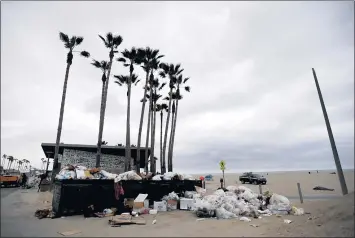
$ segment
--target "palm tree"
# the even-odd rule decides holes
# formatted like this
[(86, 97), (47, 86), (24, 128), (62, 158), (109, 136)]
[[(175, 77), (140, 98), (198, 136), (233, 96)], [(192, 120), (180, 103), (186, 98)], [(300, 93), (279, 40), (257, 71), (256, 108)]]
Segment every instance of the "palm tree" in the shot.
[(125, 49), (122, 53), (123, 57), (118, 58), (116, 61), (123, 62), (124, 66), (129, 68), (129, 76), (120, 76), (114, 75), (118, 79), (117, 83), (121, 86), (126, 83), (127, 87), (127, 110), (126, 133), (126, 143), (125, 158), (126, 156), (125, 165), (125, 171), (130, 170), (131, 161), (130, 134), (130, 109), (131, 91), (131, 87), (132, 83), (136, 85), (139, 81), (137, 76), (133, 74), (134, 69), (134, 65), (140, 65), (143, 61), (145, 55), (143, 50), (138, 50), (132, 46), (131, 50)]
[(13, 164), (14, 158), (13, 156), (9, 156), (7, 157), (8, 161), (8, 169), (7, 167), (8, 171), (11, 167), (12, 162)]
[[(74, 51), (75, 47), (76, 47), (82, 43), (84, 38), (82, 37), (73, 36), (70, 38), (65, 34), (61, 32), (59, 34), (60, 40), (65, 43), (64, 44), (65, 48), (69, 50), (67, 54), (67, 63), (65, 76), (63, 88), (61, 104), (60, 111), (58, 127), (57, 132), (56, 143), (54, 157), (54, 164), (53, 169), (57, 170), (58, 168), (58, 161), (59, 145), (61, 136), (63, 120), (65, 103), (66, 93), (69, 74), (70, 67), (72, 63), (73, 57), (73, 52), (80, 52), (78, 51)], [(81, 50), (80, 55), (84, 57), (88, 57), (91, 55), (86, 51), (82, 51)], [(55, 173), (53, 173), (53, 180), (54, 182)]]
[[(138, 135), (137, 148), (136, 172), (139, 173), (140, 171), (140, 155), (141, 139), (143, 123), (145, 109), (146, 101), (146, 97), (148, 88), (149, 76), (152, 66), (155, 68), (157, 64), (158, 59), (159, 59), (165, 56), (159, 54), (159, 50), (153, 50), (148, 47), (144, 50), (143, 66), (142, 67), (146, 73), (146, 78), (143, 95), (142, 104), (141, 115), (140, 119)], [(146, 147), (146, 168), (147, 166), (148, 157), (147, 152), (148, 154), (147, 144)], [(147, 140), (149, 140), (149, 135), (147, 132)], [(148, 114), (148, 120), (150, 120), (150, 116)], [(149, 132), (149, 128), (147, 131)]]
[(168, 111), (168, 105), (164, 103), (162, 104), (157, 104), (156, 107), (156, 111), (160, 111), (160, 169), (161, 173), (164, 173), (165, 164), (163, 164), (163, 158), (162, 160), (163, 154), (163, 139), (162, 141), (163, 135), (163, 111)]
[[(160, 68), (164, 70), (159, 74), (164, 78), (165, 78), (167, 74), (169, 77), (169, 86), (170, 90), (168, 96), (169, 94), (169, 100), (167, 117), (166, 122), (164, 139), (163, 150), (163, 163), (165, 163), (166, 148), (167, 142), (167, 137), (169, 125), (169, 123), (171, 111), (172, 98), (173, 88), (175, 87), (176, 79), (181, 73), (184, 70), (179, 68), (182, 66), (179, 64), (175, 65), (171, 64), (170, 65), (162, 63), (161, 65), (160, 63)], [(172, 173), (172, 166), (168, 160), (168, 171)]]
[[(176, 104), (175, 110), (173, 110), (172, 120), (171, 130), (169, 143), (168, 156), (168, 161), (170, 161), (171, 167), (173, 167), (172, 165), (173, 149), (175, 137), (176, 124), (178, 108), (178, 103), (182, 98), (182, 96), (180, 92), (180, 85), (184, 84), (190, 79), (188, 78), (184, 78), (183, 80), (183, 76), (181, 74), (176, 78), (177, 88), (175, 93), (173, 93), (172, 98), (173, 99), (175, 100), (175, 104), (173, 104), (173, 109)], [(190, 87), (188, 86), (184, 86), (184, 89), (188, 92), (190, 92)]]
[[(102, 71), (102, 75), (101, 79), (102, 83), (101, 102), (100, 111), (99, 133), (99, 141), (102, 140), (102, 132), (101, 130), (103, 130), (105, 103), (105, 91), (107, 76), (106, 78), (106, 73), (109, 68), (109, 63), (106, 61), (102, 61), (100, 62), (96, 60), (93, 60), (92, 65), (93, 65), (97, 68), (98, 68)], [(105, 145), (104, 142), (106, 141), (101, 141), (99, 146), (98, 147), (99, 153), (101, 157), (101, 145)], [(96, 167), (99, 167), (100, 165), (100, 157), (99, 160), (96, 156)], [(101, 131), (101, 135), (100, 132), (100, 130)], [(102, 129), (101, 127), (102, 124)]]
[(18, 170), (20, 170), (22, 166), (23, 162), (21, 159), (18, 163)]
[(99, 36), (103, 42), (105, 46), (105, 47), (109, 49), (109, 60), (106, 77), (105, 78), (105, 86), (103, 95), (102, 99), (102, 105), (100, 113), (100, 117), (99, 130), (97, 148), (96, 163), (96, 167), (100, 167), (101, 149), (102, 135), (103, 133), (104, 121), (106, 105), (107, 100), (108, 88), (109, 81), (112, 64), (115, 52), (116, 53), (118, 53), (117, 49), (120, 44), (121, 44), (123, 40), (121, 36), (117, 35), (118, 36), (113, 36), (111, 32), (110, 32), (106, 34), (106, 38), (105, 38), (100, 35)]
[[(158, 94), (157, 93), (157, 87), (159, 87), (159, 82), (157, 78), (156, 80), (154, 80), (152, 85), (151, 86), (153, 93), (151, 99), (152, 103), (151, 128), (151, 158), (153, 158), (154, 158), (155, 146), (155, 137), (156, 119), (156, 112), (157, 106), (156, 106), (158, 99), (162, 96)], [(154, 159), (153, 160), (151, 159), (150, 167), (151, 172), (154, 173), (156, 172), (156, 160)]]
[(139, 82), (138, 77), (138, 76), (134, 74), (131, 76), (115, 75), (114, 77), (118, 79), (114, 82), (121, 86), (126, 83), (128, 89), (127, 94), (127, 122), (128, 128), (126, 128), (126, 145), (125, 158), (126, 156), (125, 165), (125, 171), (129, 171), (131, 168), (130, 169), (131, 154), (131, 150), (129, 145), (130, 143), (130, 94), (130, 89), (132, 82), (135, 86)]
[(7, 159), (7, 155), (5, 154), (1, 157), (3, 158), (2, 162), (2, 166), (4, 170), (6, 159)]

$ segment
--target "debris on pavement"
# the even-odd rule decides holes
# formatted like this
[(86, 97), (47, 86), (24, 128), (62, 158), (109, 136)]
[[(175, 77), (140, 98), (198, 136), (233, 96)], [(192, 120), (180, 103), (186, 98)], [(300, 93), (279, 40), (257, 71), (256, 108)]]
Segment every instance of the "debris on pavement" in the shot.
[(260, 226), (255, 224), (254, 224), (251, 224), (249, 225), (256, 228)]
[(37, 209), (35, 213), (35, 217), (37, 217), (39, 219), (47, 218), (51, 218), (52, 216), (52, 210), (50, 209)]
[(288, 224), (292, 223), (292, 220), (284, 219), (284, 223)]
[(156, 222), (158, 221), (154, 220), (153, 219), (152, 224), (156, 224)]
[(58, 233), (64, 236), (68, 236), (78, 234), (82, 232), (79, 230), (71, 230), (73, 231), (59, 232)]
[(239, 220), (242, 221), (249, 222), (252, 220), (246, 217), (241, 217)]

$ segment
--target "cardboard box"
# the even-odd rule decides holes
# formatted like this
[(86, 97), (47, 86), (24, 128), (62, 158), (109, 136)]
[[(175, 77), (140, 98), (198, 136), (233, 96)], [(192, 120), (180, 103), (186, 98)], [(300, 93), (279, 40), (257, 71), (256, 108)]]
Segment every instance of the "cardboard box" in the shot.
[(180, 210), (191, 210), (193, 206), (193, 199), (185, 198), (180, 198)]
[(124, 201), (124, 205), (130, 207), (128, 208), (133, 208), (134, 204), (134, 199), (132, 198), (126, 198)]
[(145, 206), (145, 201), (148, 195), (149, 194), (139, 194), (134, 201), (133, 210), (138, 210), (145, 207), (144, 204)]
[(167, 205), (166, 201), (154, 201), (154, 210), (157, 210), (158, 212), (167, 211)]
[(167, 203), (167, 210), (177, 210), (177, 207), (178, 201), (174, 200), (168, 200)]

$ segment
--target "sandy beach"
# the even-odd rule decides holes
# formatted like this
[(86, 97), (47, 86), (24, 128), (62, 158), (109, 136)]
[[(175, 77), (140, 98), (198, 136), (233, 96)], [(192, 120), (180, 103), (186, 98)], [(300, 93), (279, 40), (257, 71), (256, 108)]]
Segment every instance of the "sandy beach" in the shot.
[[(264, 173), (257, 173), (264, 176), (267, 180), (267, 184), (262, 186), (263, 191), (267, 190), (287, 196), (293, 197), (298, 196), (298, 192), (297, 183), (300, 183), (302, 192), (305, 195), (312, 195), (327, 194), (340, 195), (342, 194), (338, 176), (337, 174), (329, 174), (336, 171), (326, 170), (328, 171), (311, 171), (311, 174), (308, 174), (308, 171), (275, 172)], [(349, 193), (354, 191), (354, 170), (344, 170), (344, 174)], [(222, 173), (218, 174), (212, 174), (214, 178), (214, 181), (206, 181), (206, 187), (209, 192), (213, 191), (219, 187), (220, 187), (220, 178), (222, 178)], [(231, 185), (243, 185), (238, 180), (241, 173), (237, 173), (233, 174), (229, 173), (225, 173), (225, 181), (226, 186)], [(335, 191), (316, 191), (312, 189), (316, 186), (321, 186), (333, 189)], [(249, 187), (255, 191), (259, 191), (258, 185), (244, 184), (243, 186)], [(198, 174), (193, 177), (199, 178), (202, 174)]]
[[(1, 219), (1, 226), (5, 228), (1, 230), (1, 236), (34, 236), (38, 237), (49, 236), (61, 236), (58, 232), (77, 230), (81, 232), (74, 236), (85, 237), (89, 236), (94, 237), (137, 237), (141, 236), (146, 237), (215, 237), (219, 236), (228, 237), (240, 237), (244, 236), (255, 237), (281, 237), (285, 236), (310, 237), (314, 236), (331, 237), (354, 237), (354, 231), (354, 171), (345, 171), (350, 195), (340, 196), (341, 193), (337, 175), (333, 175), (328, 172), (320, 171), (320, 173), (295, 172), (275, 173), (270, 173), (266, 176), (268, 180), (267, 188), (274, 192), (287, 196), (298, 196), (296, 183), (300, 182), (305, 195), (328, 194), (337, 196), (328, 200), (306, 199), (302, 205), (297, 198), (291, 200), (293, 205), (303, 208), (307, 214), (300, 216), (287, 215), (279, 217), (275, 216), (253, 219), (249, 223), (234, 219), (223, 220), (209, 219), (198, 221), (196, 215), (191, 211), (160, 212), (156, 215), (143, 215), (147, 225), (131, 225), (119, 227), (109, 227), (107, 218), (92, 218), (86, 219), (82, 216), (74, 216), (55, 219), (45, 219), (39, 220), (32, 215), (37, 208), (47, 208), (52, 195), (48, 192), (44, 193), (38, 193), (34, 190), (19, 190), (2, 199)], [(219, 185), (219, 175), (216, 175), (215, 180), (206, 184), (208, 193), (213, 192)], [(238, 174), (226, 174), (227, 185), (235, 184)], [(313, 191), (312, 187), (317, 185), (324, 186), (335, 189), (335, 191)], [(22, 229), (17, 229), (10, 225), (15, 220)], [(258, 185), (245, 185), (257, 191)], [(292, 224), (284, 224), (284, 219), (292, 220)], [(156, 220), (156, 224), (152, 224), (152, 220)], [(258, 227), (250, 226), (252, 224)]]

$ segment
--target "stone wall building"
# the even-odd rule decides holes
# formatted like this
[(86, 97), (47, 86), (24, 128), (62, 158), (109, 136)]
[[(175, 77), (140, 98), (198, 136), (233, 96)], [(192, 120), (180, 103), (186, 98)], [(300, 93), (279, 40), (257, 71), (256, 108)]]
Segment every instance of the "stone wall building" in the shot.
[[(60, 144), (59, 155), (58, 161), (61, 168), (67, 164), (87, 166), (85, 167), (89, 168), (94, 168), (96, 165), (96, 156), (97, 146), (95, 145), (62, 144)], [(102, 145), (101, 152), (101, 156), (100, 165), (103, 170), (114, 173), (118, 174), (124, 172), (125, 154), (125, 147), (117, 146), (112, 146)], [(54, 158), (55, 143), (42, 143), (42, 148), (47, 158)], [(137, 148), (133, 147), (131, 149), (131, 168), (134, 169), (135, 167), (137, 155)], [(140, 168), (144, 168), (145, 154), (145, 148), (141, 148), (140, 153)], [(150, 156), (150, 148), (148, 148), (148, 153)]]

